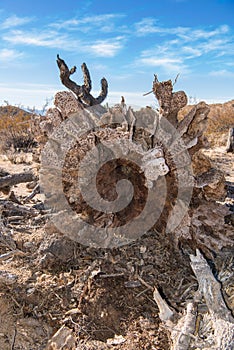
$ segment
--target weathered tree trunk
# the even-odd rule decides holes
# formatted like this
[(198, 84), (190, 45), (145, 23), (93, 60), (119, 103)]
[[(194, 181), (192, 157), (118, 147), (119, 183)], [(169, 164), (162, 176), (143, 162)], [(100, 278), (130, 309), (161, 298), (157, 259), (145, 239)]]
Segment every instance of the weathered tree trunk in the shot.
[[(66, 72), (65, 85), (75, 93), (78, 99), (70, 92), (58, 92), (55, 97), (55, 108), (48, 110), (46, 117), (34, 121), (35, 134), (43, 149), (41, 157), (40, 186), (47, 199), (47, 204), (53, 211), (51, 217), (57, 231), (80, 243), (94, 247), (110, 248), (117, 247), (133, 242), (149, 231), (157, 232), (164, 237), (165, 244), (177, 250), (181, 249), (186, 255), (199, 249), (207, 258), (211, 258), (222, 250), (233, 246), (234, 235), (230, 226), (224, 224), (224, 218), (229, 210), (219, 203), (225, 198), (226, 192), (223, 173), (215, 168), (210, 159), (206, 157), (202, 151), (206, 143), (203, 133), (206, 129), (209, 106), (203, 101), (194, 106), (182, 121), (178, 121), (178, 112), (188, 102), (184, 91), (174, 92), (171, 80), (160, 83), (156, 77), (153, 83), (153, 91), (159, 102), (160, 108), (159, 113), (150, 108), (142, 108), (139, 112), (127, 107), (122, 99), (121, 104), (107, 110), (101, 106), (95, 104), (89, 94), (91, 83), (89, 75), (84, 65), (84, 88), (77, 87), (69, 81), (69, 73), (63, 61), (59, 61), (61, 75)], [(156, 288), (153, 297), (158, 304), (162, 321), (169, 319), (169, 327), (171, 327), (172, 349), (179, 350), (189, 349), (192, 343), (195, 344), (197, 322), (196, 315), (197, 306), (200, 302), (199, 297), (188, 304), (184, 319), (165, 304)], [(214, 279), (203, 257), (198, 253), (197, 258), (191, 255), (191, 265), (210, 313), (214, 312), (210, 304), (212, 299), (215, 305), (225, 305), (219, 294), (219, 285), (214, 285)], [(220, 325), (233, 336), (232, 318), (224, 320), (219, 313), (217, 321), (213, 325), (216, 336), (215, 341), (221, 349), (229, 349), (231, 341), (229, 335), (220, 337)], [(83, 90), (87, 92), (88, 101), (80, 97)], [(206, 295), (211, 290), (211, 300), (206, 299)], [(226, 338), (228, 346), (224, 345)], [(93, 107), (84, 108), (88, 105)]]
[[(54, 189), (55, 207), (64, 195), (70, 207), (80, 218), (93, 227), (97, 228), (90, 242), (87, 242), (86, 232), (82, 224), (79, 229), (83, 236), (86, 244), (109, 246), (126, 244), (149, 230), (154, 228), (163, 234), (170, 233), (172, 242), (182, 242), (193, 249), (198, 247), (207, 253), (232, 244), (232, 240), (227, 228), (223, 229), (224, 217), (229, 211), (215, 202), (223, 200), (226, 193), (223, 173), (215, 169), (212, 163), (202, 152), (204, 141), (203, 133), (206, 129), (209, 106), (203, 102), (196, 104), (180, 123), (177, 114), (187, 101), (185, 92), (174, 92), (171, 80), (160, 83), (157, 78), (153, 83), (153, 90), (160, 103), (160, 114), (148, 107), (136, 112), (122, 104), (107, 110), (100, 106), (90, 107), (86, 110), (70, 92), (58, 92), (55, 97), (55, 109), (49, 109), (45, 118), (40, 118), (34, 122), (35, 134), (42, 147), (49, 138), (43, 153), (43, 161), (42, 178), (44, 178), (44, 189), (51, 193), (50, 182), (57, 183)], [(104, 199), (103, 209), (107, 201), (117, 203), (116, 183), (125, 177), (134, 185), (134, 198), (126, 207), (116, 211), (97, 209)], [(93, 202), (94, 198), (98, 198), (96, 208), (88, 204), (77, 184), (77, 175), (78, 169), (82, 175), (81, 181), (85, 183), (88, 189), (92, 188), (89, 200)], [(118, 238), (109, 237), (105, 240), (101, 235), (97, 234), (99, 228), (114, 228)], [(121, 227), (132, 221), (135, 225), (131, 226), (129, 237), (123, 237)], [(98, 152), (94, 159), (85, 158), (89, 163), (83, 164), (82, 159), (94, 149)], [(146, 204), (150, 214), (141, 217), (142, 221), (137, 221)], [(107, 158), (104, 164), (97, 170), (94, 165), (100, 161), (101, 157)], [(90, 90), (89, 74), (85, 73), (86, 91)], [(61, 180), (52, 171), (61, 165)], [(59, 181), (62, 182), (62, 192), (56, 191)], [(87, 128), (87, 132), (79, 132), (82, 127)], [(102, 197), (93, 196), (97, 190)], [(217, 214), (210, 219), (211, 211)], [(87, 172), (93, 167), (93, 175)], [(197, 218), (204, 217), (203, 223)], [(153, 220), (153, 212), (158, 212)], [(134, 234), (137, 226), (139, 232)], [(91, 182), (96, 181), (94, 188)], [(62, 68), (65, 62), (60, 62)], [(149, 208), (154, 208), (152, 214)]]

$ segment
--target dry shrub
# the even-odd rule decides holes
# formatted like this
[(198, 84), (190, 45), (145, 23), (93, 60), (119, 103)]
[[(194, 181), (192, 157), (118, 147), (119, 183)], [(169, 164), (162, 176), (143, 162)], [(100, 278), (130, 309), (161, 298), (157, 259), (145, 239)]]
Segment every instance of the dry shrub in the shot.
[[(221, 104), (222, 103), (216, 104), (210, 104), (210, 111), (208, 115), (208, 123), (206, 132), (204, 134), (207, 138), (209, 142), (211, 147), (214, 146), (225, 146), (227, 142), (228, 134), (230, 128), (234, 127), (234, 100), (232, 100)], [(182, 119), (188, 112), (193, 106), (186, 106), (180, 113), (179, 119)]]
[(9, 151), (14, 153), (21, 152), (27, 152), (36, 146), (36, 142), (30, 130), (30, 121), (32, 114), (14, 106), (6, 106), (4, 107), (0, 107), (0, 145), (2, 153), (9, 153)]
[(221, 104), (215, 104), (211, 105), (211, 109), (209, 115), (209, 120), (207, 130), (205, 134), (210, 142), (211, 146), (225, 146), (227, 142), (229, 129), (234, 126), (234, 100)]

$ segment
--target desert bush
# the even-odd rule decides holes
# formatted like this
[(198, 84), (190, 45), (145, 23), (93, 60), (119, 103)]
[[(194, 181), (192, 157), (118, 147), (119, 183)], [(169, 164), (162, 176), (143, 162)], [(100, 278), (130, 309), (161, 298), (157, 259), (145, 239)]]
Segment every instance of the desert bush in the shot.
[[(210, 111), (208, 115), (208, 120), (207, 129), (204, 135), (208, 140), (211, 146), (226, 146), (229, 130), (230, 128), (234, 127), (234, 100), (232, 100), (221, 104), (222, 103), (214, 104), (210, 104)], [(179, 117), (180, 121), (193, 106), (186, 106), (181, 112)]]
[(9, 152), (27, 152), (37, 145), (37, 144), (30, 130), (30, 122), (32, 114), (21, 109), (17, 107), (11, 106), (0, 107), (0, 143), (1, 151), (5, 153)]

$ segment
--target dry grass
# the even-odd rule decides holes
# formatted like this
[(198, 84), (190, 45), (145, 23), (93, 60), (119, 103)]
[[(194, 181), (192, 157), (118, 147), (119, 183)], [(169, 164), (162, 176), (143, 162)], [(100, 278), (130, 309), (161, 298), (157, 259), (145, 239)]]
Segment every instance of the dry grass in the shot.
[(1, 152), (12, 156), (13, 153), (24, 152), (28, 152), (34, 145), (35, 147), (35, 142), (30, 130), (30, 122), (32, 114), (17, 107), (8, 105), (9, 106), (0, 106), (0, 146)]

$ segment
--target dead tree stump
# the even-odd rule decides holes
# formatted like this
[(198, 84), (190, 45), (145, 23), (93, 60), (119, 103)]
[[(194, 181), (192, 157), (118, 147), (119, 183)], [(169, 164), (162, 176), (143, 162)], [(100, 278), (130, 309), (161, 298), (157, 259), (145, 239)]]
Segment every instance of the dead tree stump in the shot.
[[(174, 92), (171, 80), (160, 83), (156, 77), (153, 83), (153, 91), (159, 102), (160, 112), (144, 107), (139, 112), (127, 107), (123, 98), (119, 105), (106, 109), (99, 104), (107, 92), (107, 83), (102, 83), (102, 97), (95, 99), (90, 95), (91, 81), (86, 65), (82, 65), (84, 77), (84, 86), (79, 86), (70, 80), (70, 75), (75, 71), (75, 67), (69, 71), (64, 61), (58, 57), (58, 64), (62, 83), (71, 90), (56, 93), (54, 103), (55, 107), (48, 110), (46, 115), (33, 120), (34, 131), (41, 148), (40, 188), (45, 192), (55, 230), (84, 245), (99, 248), (113, 248), (131, 243), (150, 231), (162, 236), (166, 246), (191, 257), (191, 265), (210, 312), (214, 311), (206, 294), (209, 287), (214, 295), (215, 306), (220, 300), (219, 287), (200, 252), (207, 258), (211, 259), (222, 250), (232, 248), (234, 235), (231, 227), (223, 221), (229, 210), (220, 203), (225, 199), (226, 192), (223, 173), (217, 169), (203, 152), (206, 141), (203, 134), (206, 129), (209, 106), (204, 102), (198, 102), (180, 122), (177, 113), (188, 103), (184, 91)], [(159, 307), (163, 323), (168, 320), (172, 339), (172, 349), (189, 349), (190, 343), (197, 344), (196, 334), (191, 334), (197, 326), (196, 311), (199, 297), (187, 305), (185, 316), (176, 315), (164, 301), (155, 287), (154, 298)], [(224, 343), (230, 344), (229, 333), (223, 339), (220, 335), (220, 325), (233, 334), (232, 317), (222, 320), (213, 318), (213, 329), (217, 336), (215, 340), (224, 349), (229, 349)], [(201, 264), (206, 272), (207, 283), (203, 284), (203, 272), (198, 269)], [(200, 334), (206, 332), (200, 327)], [(172, 318), (177, 317), (178, 323)]]
[[(61, 181), (62, 185), (60, 195), (65, 198), (73, 212), (84, 222), (96, 228), (110, 228), (116, 230), (115, 236), (105, 238), (94, 234), (87, 239), (88, 232), (82, 227), (78, 228), (84, 238), (81, 242), (96, 246), (110, 247), (129, 243), (149, 230), (155, 229), (164, 234), (168, 233), (173, 243), (184, 244), (192, 249), (199, 248), (206, 252), (215, 251), (232, 244), (232, 236), (224, 225), (224, 217), (228, 211), (216, 201), (222, 201), (226, 194), (223, 175), (202, 152), (204, 145), (203, 133), (206, 129), (209, 106), (204, 102), (198, 102), (180, 123), (177, 116), (179, 111), (188, 102), (184, 91), (174, 92), (171, 80), (160, 83), (156, 77), (153, 83), (153, 91), (159, 102), (160, 112), (145, 107), (136, 112), (122, 104), (107, 110), (98, 104), (99, 98), (94, 101), (90, 96), (91, 82), (87, 67), (83, 64), (84, 84), (82, 88), (67, 80), (76, 68), (69, 71), (64, 61), (58, 57), (58, 64), (62, 78), (62, 82), (76, 93), (76, 97), (72, 92), (57, 92), (54, 102), (55, 108), (48, 109), (46, 117), (33, 120), (35, 134), (42, 148), (46, 143), (43, 153), (44, 166), (51, 181), (59, 181), (58, 177), (53, 177), (53, 169), (61, 166)], [(126, 206), (113, 212), (102, 208), (100, 203), (111, 205), (111, 202), (121, 197), (116, 190), (117, 182), (126, 179), (132, 183), (134, 195), (132, 199)], [(87, 188), (92, 188), (90, 200), (96, 190), (100, 195), (98, 209), (89, 205), (77, 185), (77, 177), (78, 169)], [(96, 157), (106, 157), (106, 162), (97, 170), (93, 164), (100, 158), (89, 159), (89, 167), (82, 165), (82, 160), (92, 149), (96, 149)], [(153, 213), (145, 215), (138, 221), (139, 216), (147, 203), (147, 210), (152, 207), (158, 213), (153, 220)], [(128, 223), (136, 221), (129, 230), (129, 237), (124, 237), (121, 228)], [(93, 187), (93, 178), (86, 170), (93, 167), (97, 189)], [(85, 126), (89, 132), (78, 135), (81, 124)], [(57, 203), (60, 199), (54, 187), (55, 196)], [(85, 91), (86, 98), (79, 91)], [(74, 231), (70, 238), (74, 238)]]

